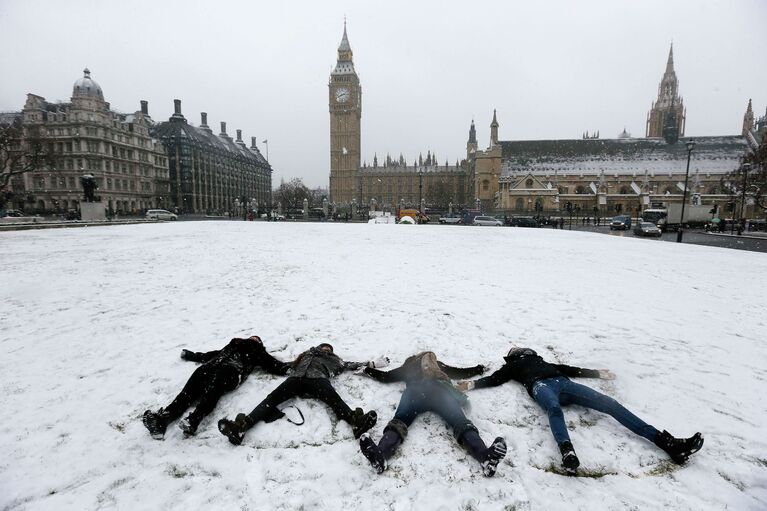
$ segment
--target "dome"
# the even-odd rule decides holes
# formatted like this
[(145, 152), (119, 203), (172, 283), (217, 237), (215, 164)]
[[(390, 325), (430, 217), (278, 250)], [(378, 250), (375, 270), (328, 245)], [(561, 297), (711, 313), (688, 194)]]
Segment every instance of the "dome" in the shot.
[(83, 72), (84, 76), (75, 82), (73, 88), (73, 96), (78, 97), (95, 97), (103, 100), (103, 94), (101, 88), (90, 76), (90, 72), (88, 68), (85, 68)]

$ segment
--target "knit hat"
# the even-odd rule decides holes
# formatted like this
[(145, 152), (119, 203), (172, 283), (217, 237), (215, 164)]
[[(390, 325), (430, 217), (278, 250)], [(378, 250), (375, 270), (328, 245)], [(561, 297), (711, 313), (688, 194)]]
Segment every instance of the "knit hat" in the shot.
[(537, 356), (537, 353), (533, 350), (529, 348), (513, 347), (508, 351), (507, 357), (516, 357), (533, 356)]
[(317, 346), (317, 348), (321, 350), (328, 351), (333, 354), (334, 350), (334, 349), (332, 345), (328, 343), (322, 343)]

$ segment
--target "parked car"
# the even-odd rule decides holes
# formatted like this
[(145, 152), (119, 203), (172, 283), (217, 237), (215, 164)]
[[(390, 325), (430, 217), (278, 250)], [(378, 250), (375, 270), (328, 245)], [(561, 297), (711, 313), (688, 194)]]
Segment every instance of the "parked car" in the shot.
[(518, 217), (513, 217), (511, 221), (511, 226), (522, 227), (539, 227), (539, 224), (536, 218), (532, 217), (524, 216)]
[(449, 214), (451, 215), (446, 215), (439, 218), (439, 224), (459, 224), (463, 223), (461, 216), (457, 214)]
[(9, 210), (5, 210), (3, 214), (1, 215), (0, 216), (5, 217), (22, 217), (24, 216), (22, 212), (18, 211), (19, 210), (7, 209)]
[(636, 225), (633, 230), (634, 234), (638, 236), (655, 236), (660, 237), (662, 233), (660, 228), (659, 228), (653, 223), (649, 222), (639, 221)]
[(502, 226), (502, 222), (496, 218), (488, 216), (476, 216), (473, 220), (472, 225), (489, 226)]
[(610, 224), (610, 230), (627, 230), (631, 229), (631, 217), (627, 215), (614, 216)]
[(177, 215), (173, 213), (163, 209), (151, 209), (146, 212), (145, 218), (149, 220), (169, 220), (174, 221), (178, 219)]

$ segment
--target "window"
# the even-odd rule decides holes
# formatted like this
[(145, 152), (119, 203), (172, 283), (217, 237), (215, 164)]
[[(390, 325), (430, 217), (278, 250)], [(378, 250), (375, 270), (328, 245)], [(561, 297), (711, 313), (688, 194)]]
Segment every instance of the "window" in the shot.
[(484, 191), (488, 191), (489, 189), (489, 180), (483, 180), (482, 183), (482, 190)]
[(532, 188), (533, 186), (533, 179), (529, 178), (528, 177), (525, 184), (526, 188)]

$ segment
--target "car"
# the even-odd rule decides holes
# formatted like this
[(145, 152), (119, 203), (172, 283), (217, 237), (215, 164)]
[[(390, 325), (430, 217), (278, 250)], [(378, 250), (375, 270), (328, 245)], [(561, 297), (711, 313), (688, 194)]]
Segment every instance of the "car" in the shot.
[(511, 226), (522, 227), (539, 227), (539, 222), (533, 217), (520, 216), (522, 217), (516, 217), (512, 218), (511, 223), (510, 221)]
[(610, 225), (610, 230), (627, 230), (631, 229), (631, 217), (627, 215), (619, 215), (612, 218)]
[(473, 220), (472, 225), (487, 226), (502, 226), (502, 222), (496, 218), (488, 216), (476, 216)]
[(463, 223), (461, 216), (457, 214), (449, 214), (439, 218), (439, 224), (459, 224)]
[(640, 221), (636, 225), (633, 230), (634, 234), (638, 236), (655, 236), (660, 237), (662, 233), (660, 229), (653, 223), (649, 222)]
[(173, 213), (163, 209), (151, 209), (146, 212), (145, 217), (148, 220), (169, 220), (174, 221), (178, 219), (177, 215)]
[(0, 216), (5, 217), (22, 217), (24, 216), (22, 212), (18, 211), (19, 210), (8, 209), (1, 215)]
[(286, 219), (285, 215), (278, 213), (274, 212), (276, 213), (272, 213), (272, 219), (275, 221), (283, 221)]

